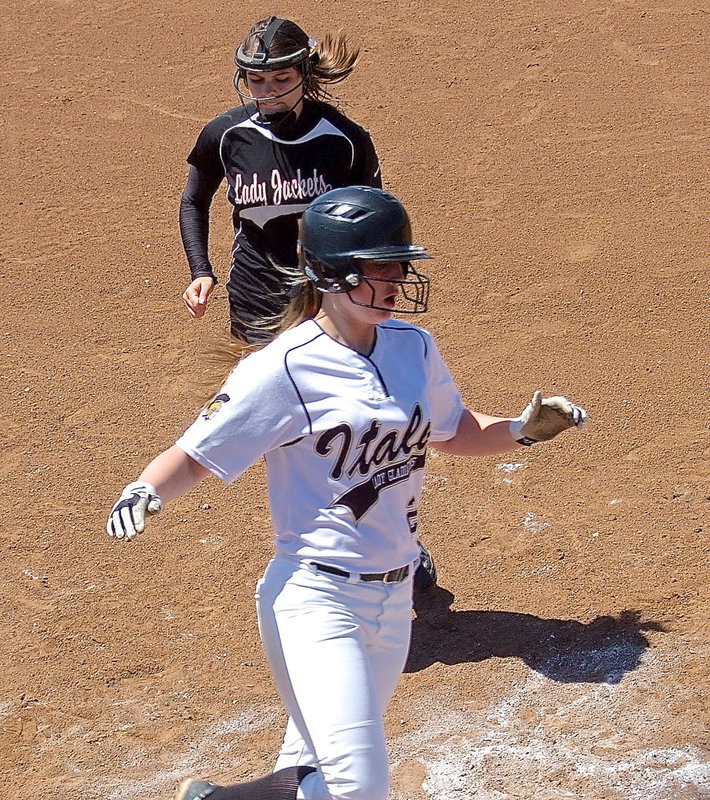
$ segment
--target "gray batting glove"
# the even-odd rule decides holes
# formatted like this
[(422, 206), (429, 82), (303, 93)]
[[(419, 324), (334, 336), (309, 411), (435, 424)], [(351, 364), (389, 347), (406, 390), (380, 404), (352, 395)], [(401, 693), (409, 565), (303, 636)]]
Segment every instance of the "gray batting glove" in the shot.
[(587, 414), (584, 409), (572, 403), (566, 397), (558, 396), (542, 399), (542, 392), (538, 390), (534, 394), (531, 401), (519, 417), (510, 421), (509, 428), (511, 435), (518, 443), (528, 446), (541, 441), (550, 440), (566, 429), (572, 427), (581, 428), (587, 419)]
[(162, 501), (153, 485), (144, 482), (138, 481), (129, 484), (124, 488), (119, 499), (113, 507), (109, 515), (106, 528), (108, 534), (116, 539), (129, 541), (145, 529), (145, 520), (146, 514), (157, 514), (162, 509)]

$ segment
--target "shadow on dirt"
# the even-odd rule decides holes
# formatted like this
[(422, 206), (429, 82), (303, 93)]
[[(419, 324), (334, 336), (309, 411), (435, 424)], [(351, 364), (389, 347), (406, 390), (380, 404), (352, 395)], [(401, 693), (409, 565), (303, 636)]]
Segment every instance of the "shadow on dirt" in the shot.
[(586, 682), (615, 684), (620, 682), (624, 675), (638, 667), (644, 652), (650, 645), (642, 630), (666, 631), (658, 622), (640, 622), (640, 612), (627, 610), (620, 613), (618, 617), (601, 616), (586, 624), (574, 620), (544, 619), (528, 614), (500, 611), (451, 611), (454, 594), (438, 585), (415, 596), (416, 617), (413, 622), (412, 643), (404, 672), (417, 672), (435, 663), (452, 664), (481, 661), (493, 657), (518, 657), (532, 669), (555, 681), (566, 683)]

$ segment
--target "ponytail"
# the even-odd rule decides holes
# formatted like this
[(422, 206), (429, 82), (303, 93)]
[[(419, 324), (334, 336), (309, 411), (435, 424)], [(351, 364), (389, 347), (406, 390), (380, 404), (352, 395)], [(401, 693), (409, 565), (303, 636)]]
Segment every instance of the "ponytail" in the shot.
[(280, 315), (253, 322), (250, 327), (264, 333), (263, 340), (259, 342), (251, 342), (235, 337), (231, 332), (224, 338), (211, 346), (204, 359), (207, 366), (207, 374), (198, 386), (202, 396), (212, 397), (219, 389), (231, 371), (243, 358), (261, 348), (282, 333), (308, 319), (314, 318), (320, 312), (322, 295), (311, 281), (306, 278), (301, 265), (295, 269), (288, 269), (274, 265), (289, 292), (291, 299)]
[(307, 98), (322, 102), (332, 101), (334, 98), (327, 86), (341, 82), (351, 75), (359, 59), (360, 51), (358, 47), (351, 48), (345, 34), (339, 32), (335, 34), (328, 34), (316, 44), (315, 52), (304, 83), (304, 91)]

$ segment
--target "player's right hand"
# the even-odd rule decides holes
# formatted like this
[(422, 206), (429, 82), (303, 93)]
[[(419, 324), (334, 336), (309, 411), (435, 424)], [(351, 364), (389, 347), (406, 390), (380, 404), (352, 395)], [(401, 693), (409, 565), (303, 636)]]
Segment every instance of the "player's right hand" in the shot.
[(193, 318), (201, 318), (205, 313), (207, 306), (208, 299), (214, 288), (215, 284), (214, 280), (208, 276), (205, 276), (197, 278), (191, 282), (183, 294), (182, 298), (188, 311)]
[(145, 529), (145, 520), (146, 514), (156, 514), (162, 509), (162, 501), (154, 486), (144, 482), (138, 481), (129, 484), (124, 488), (118, 500), (113, 507), (109, 515), (106, 528), (108, 534), (116, 539), (129, 541)]

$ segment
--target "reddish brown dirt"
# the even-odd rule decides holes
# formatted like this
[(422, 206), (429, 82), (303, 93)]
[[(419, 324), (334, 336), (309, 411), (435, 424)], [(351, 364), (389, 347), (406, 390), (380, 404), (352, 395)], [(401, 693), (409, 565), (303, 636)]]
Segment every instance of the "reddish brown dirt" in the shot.
[[(710, 796), (707, 748), (707, 358), (707, 164), (708, 8), (695, 2), (516, 0), (512, 2), (284, 2), (277, 8), (317, 34), (341, 26), (365, 47), (359, 71), (342, 89), (347, 110), (375, 136), (387, 184), (409, 204), (419, 238), (435, 252), (433, 309), (422, 322), (435, 333), (472, 407), (516, 414), (536, 388), (570, 395), (590, 411), (589, 429), (538, 449), (475, 462), (432, 456), (423, 518), (425, 537), (438, 558), (441, 586), (419, 608), (410, 663), (387, 718), (392, 748), (394, 800), (692, 800)], [(236, 38), (268, 7), (212, 1), (177, 5), (166, 0), (6, 0), (0, 30), (4, 201), (0, 266), (5, 312), (0, 379), (4, 395), (0, 591), (0, 764), (2, 795), (57, 800), (167, 798), (179, 777), (195, 773), (229, 782), (270, 770), (284, 722), (258, 643), (251, 593), (272, 548), (261, 466), (229, 488), (212, 479), (167, 510), (133, 546), (118, 546), (103, 533), (104, 519), (121, 486), (191, 421), (206, 351), (227, 320), (222, 286), (205, 321), (192, 324), (178, 301), (187, 279), (175, 220), (187, 154), (203, 122), (235, 102), (229, 83)], [(230, 235), (226, 202), (217, 201), (212, 247), (219, 270), (225, 274)]]

